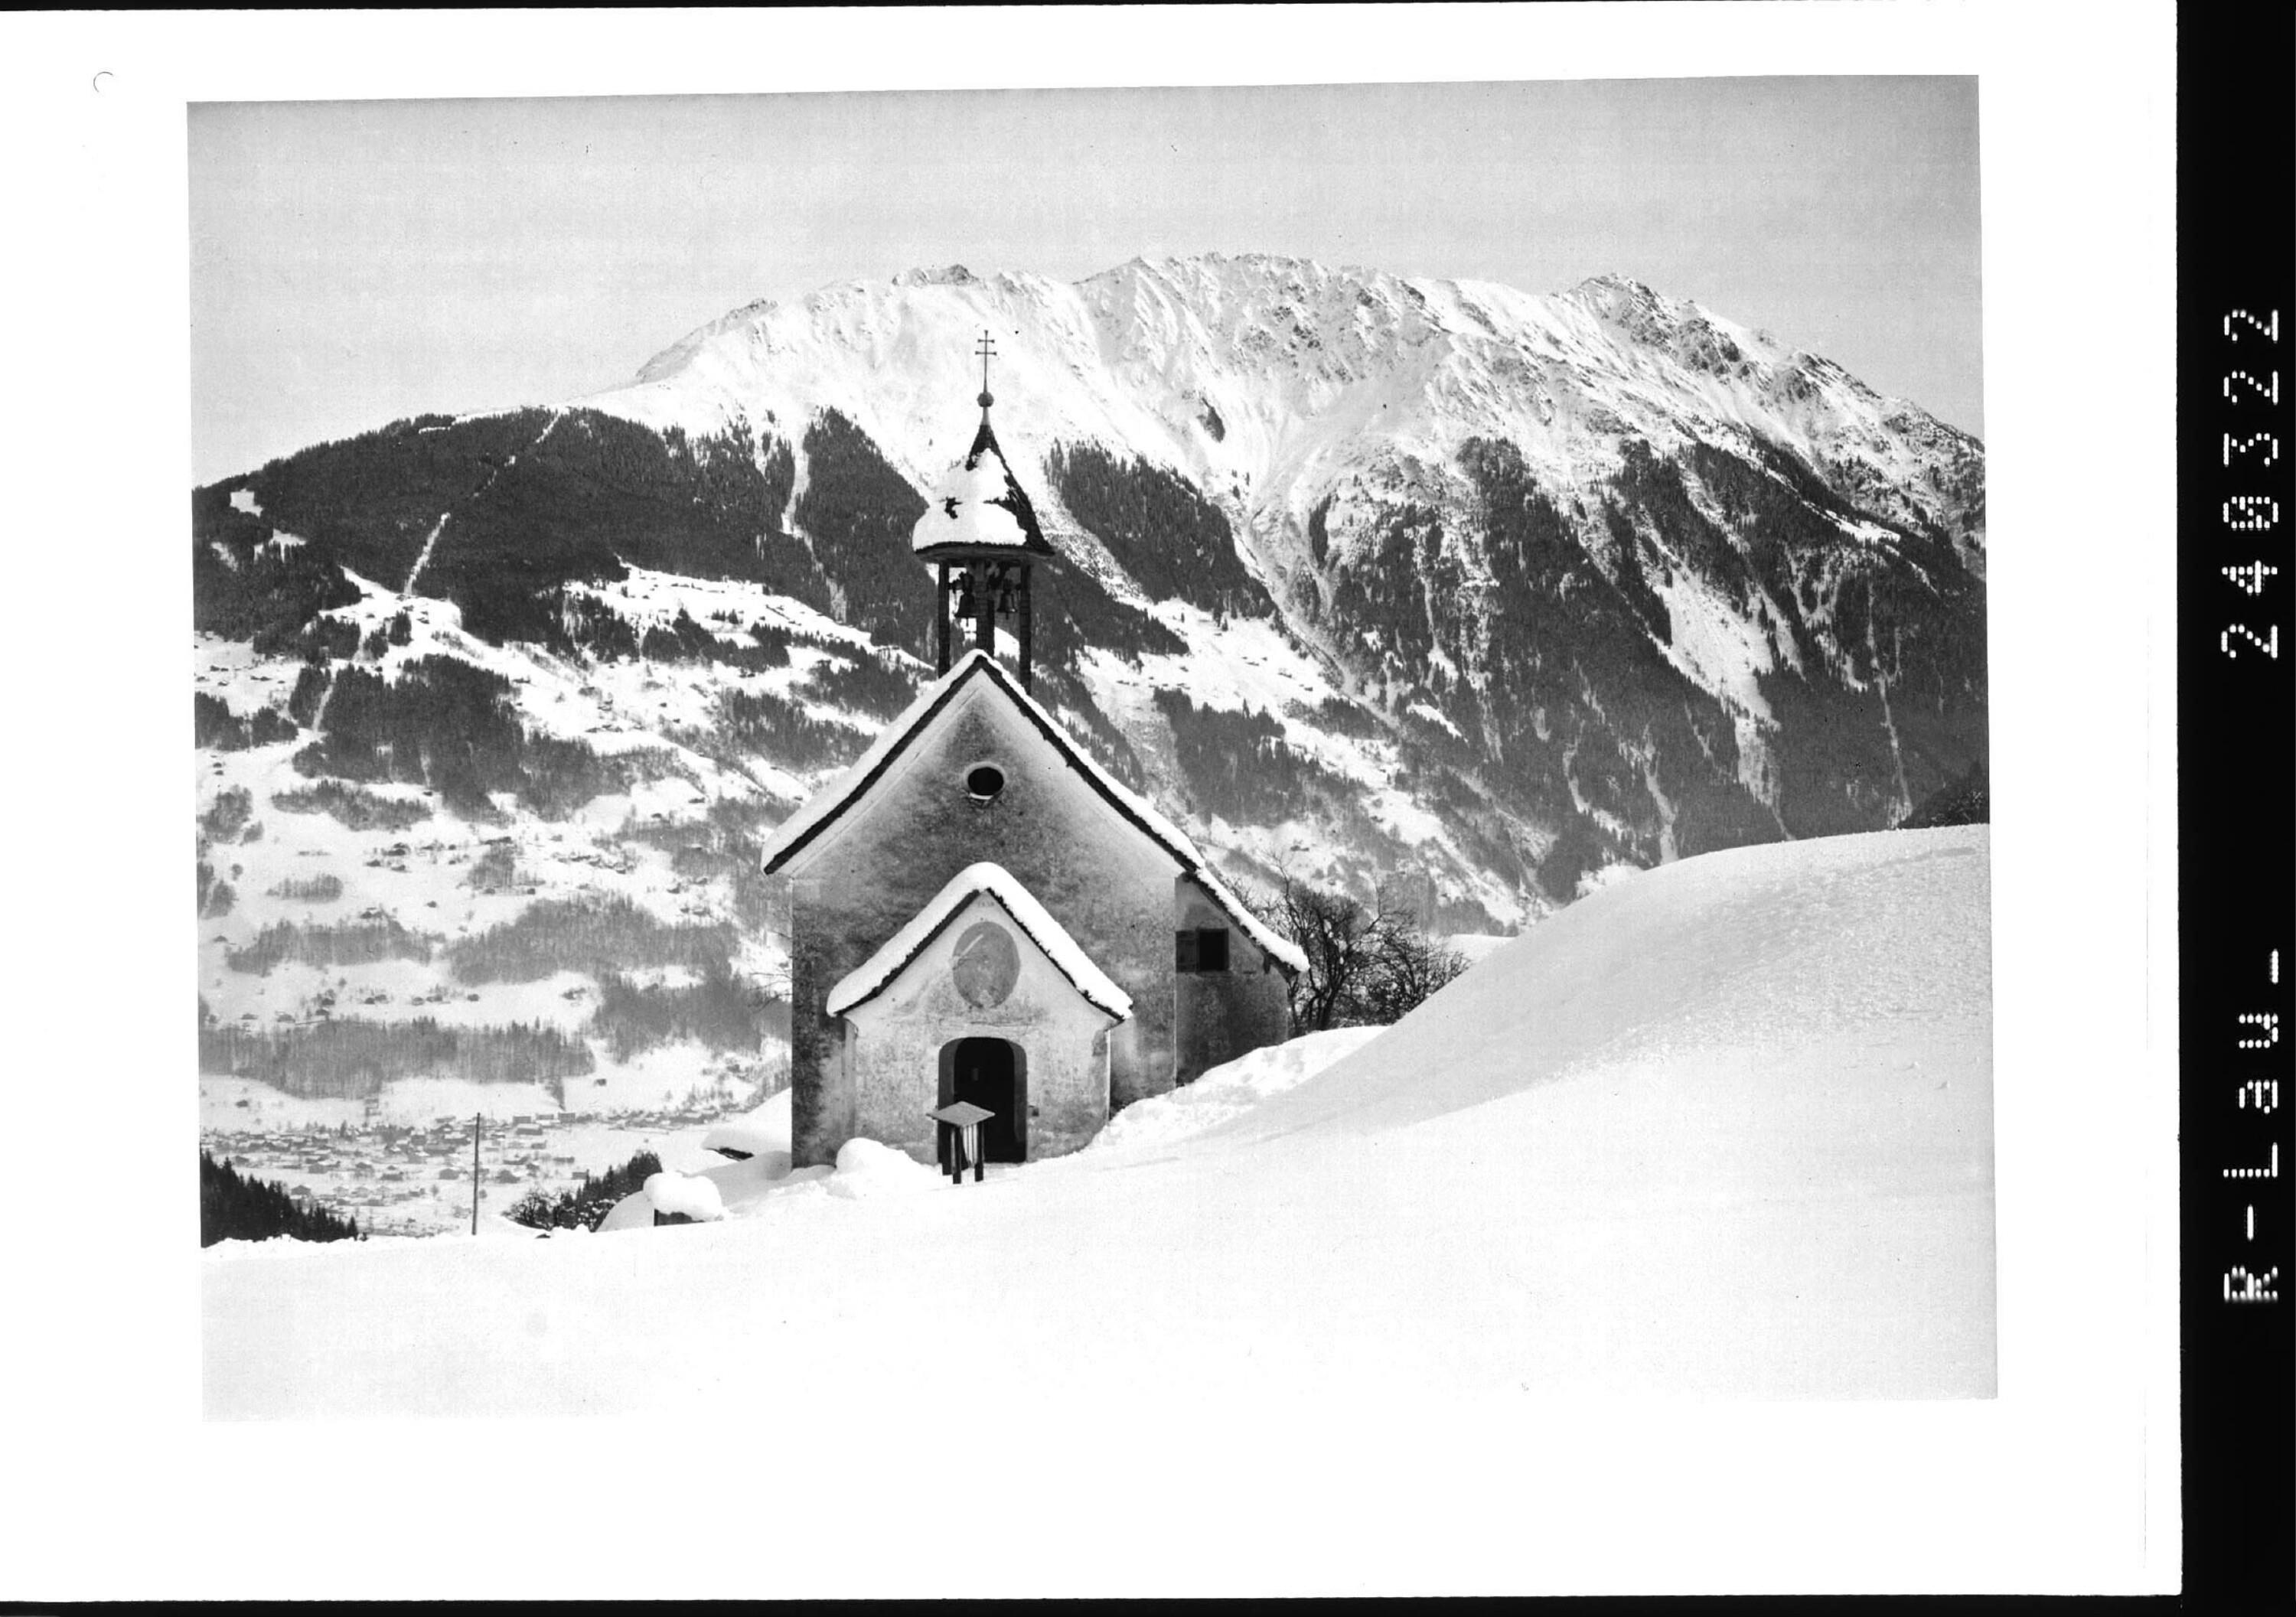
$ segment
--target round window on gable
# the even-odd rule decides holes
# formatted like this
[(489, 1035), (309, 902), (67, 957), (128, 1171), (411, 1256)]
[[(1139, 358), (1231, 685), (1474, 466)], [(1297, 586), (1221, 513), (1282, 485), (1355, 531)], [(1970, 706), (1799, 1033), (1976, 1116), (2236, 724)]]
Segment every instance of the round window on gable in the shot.
[(992, 764), (982, 763), (968, 770), (964, 777), (965, 791), (977, 802), (985, 803), (994, 800), (1004, 788), (1005, 777), (1002, 770)]

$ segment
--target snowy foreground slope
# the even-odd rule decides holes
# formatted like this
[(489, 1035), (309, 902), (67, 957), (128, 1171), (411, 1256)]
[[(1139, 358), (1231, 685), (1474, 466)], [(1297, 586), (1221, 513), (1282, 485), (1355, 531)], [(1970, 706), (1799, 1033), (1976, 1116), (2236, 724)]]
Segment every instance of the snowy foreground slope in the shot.
[(212, 1417), (767, 1409), (791, 1399), (852, 1410), (925, 1442), (932, 1387), (950, 1378), (1008, 1394), (1019, 1424), (1123, 1394), (1181, 1411), (1202, 1397), (1570, 1390), (1792, 1398), (1986, 1398), (1995, 1391), (1988, 832), (1971, 827), (1800, 841), (1704, 856), (1612, 883), (1496, 951), (1416, 1014), (1313, 1076), (1183, 1138), (1168, 1129), (954, 1189), (924, 1175), (916, 1194), (840, 1196), (834, 1177), (783, 1183), (720, 1223), (570, 1238), (217, 1247), (204, 1259), (205, 1376)]

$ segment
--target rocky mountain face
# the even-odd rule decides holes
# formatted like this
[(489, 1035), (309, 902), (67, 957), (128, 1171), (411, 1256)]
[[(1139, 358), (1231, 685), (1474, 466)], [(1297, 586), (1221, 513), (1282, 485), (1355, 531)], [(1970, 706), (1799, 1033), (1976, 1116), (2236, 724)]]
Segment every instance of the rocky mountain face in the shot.
[[(564, 405), (405, 422), (291, 456), (193, 494), (204, 815), (226, 787), (265, 800), (326, 789), (423, 808), (439, 860), (508, 859), (525, 881), (456, 889), (427, 932), (368, 864), (363, 904), (424, 941), (389, 944), (433, 986), (470, 984), (477, 943), (541, 905), (632, 907), (605, 954), (551, 958), (596, 1018), (604, 995), (689, 994), (755, 960), (743, 861), (757, 838), (857, 751), (930, 675), (933, 591), (907, 540), (927, 489), (972, 439), (986, 331), (998, 439), (1065, 563), (1039, 571), (1038, 693), (1113, 771), (1154, 795), (1247, 887), (1289, 875), (1404, 888), (1443, 930), (1498, 932), (1534, 918), (1612, 871), (1745, 842), (1886, 827), (1985, 759), (1984, 453), (1976, 440), (1768, 336), (1617, 277), (1548, 296), (1275, 259), (1208, 257), (1123, 266), (1075, 284), (949, 267), (734, 311), (650, 360), (631, 386)], [(311, 997), (243, 1011), (232, 957), (282, 963), (234, 929), (337, 927), (303, 901), (265, 896), (352, 850), (282, 853), (302, 863), (211, 915), (201, 983), (218, 1026), (309, 1014)], [(203, 829), (204, 905), (240, 858)], [(645, 928), (720, 928), (712, 945), (629, 942)], [(603, 1032), (537, 1000), (536, 1026)]]

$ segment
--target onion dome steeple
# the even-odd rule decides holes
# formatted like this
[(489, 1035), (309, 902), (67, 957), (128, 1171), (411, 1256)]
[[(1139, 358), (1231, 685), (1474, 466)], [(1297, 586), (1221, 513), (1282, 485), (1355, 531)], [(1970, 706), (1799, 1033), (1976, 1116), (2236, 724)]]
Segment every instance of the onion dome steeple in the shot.
[(972, 621), (975, 645), (994, 653), (996, 621), (1008, 619), (1018, 644), (1018, 672), (1025, 689), (1031, 682), (1031, 575), (1034, 563), (1058, 560), (1058, 552), (1046, 540), (1029, 497), (1010, 469), (991, 428), (988, 364), (995, 353), (992, 338), (984, 331), (980, 346), (983, 366), (980, 423), (964, 459), (940, 480), (913, 530), (913, 553), (938, 569), (940, 606), (936, 637), (938, 665), (942, 673), (949, 669), (951, 618)]

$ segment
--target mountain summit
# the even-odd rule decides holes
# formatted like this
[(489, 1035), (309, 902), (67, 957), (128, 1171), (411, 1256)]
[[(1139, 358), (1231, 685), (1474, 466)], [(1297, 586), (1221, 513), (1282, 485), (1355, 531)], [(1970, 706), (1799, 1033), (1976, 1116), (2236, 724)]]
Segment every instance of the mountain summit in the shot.
[(1542, 484), (1570, 488), (1618, 471), (1633, 439), (1664, 454), (1701, 440), (1743, 453), (1766, 441), (1866, 492), (1890, 514), (1939, 525), (1973, 558), (1982, 554), (1981, 446), (1911, 405), (1882, 398), (1836, 365), (1620, 275), (1597, 275), (1559, 295), (1532, 296), (1496, 283), (1411, 278), (1267, 255), (1207, 255), (1125, 264), (1072, 285), (1022, 274), (975, 275), (961, 266), (831, 287), (791, 305), (753, 304), (691, 334), (643, 366), (636, 384), (583, 401), (653, 425), (709, 431), (744, 419), (803, 417), (831, 398), (921, 487), (942, 468), (947, 436), (966, 424), (951, 406), (969, 391), (971, 337), (984, 327), (996, 333), (1006, 357), (997, 382), (1006, 437), (1040, 460), (1053, 445), (1088, 440), (1120, 445), (1215, 493), (1245, 483), (1254, 534), (1289, 515), (1301, 522), (1335, 476), (1411, 456), (1439, 464), (1473, 437), (1508, 439)]

